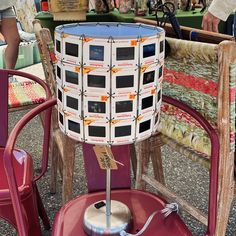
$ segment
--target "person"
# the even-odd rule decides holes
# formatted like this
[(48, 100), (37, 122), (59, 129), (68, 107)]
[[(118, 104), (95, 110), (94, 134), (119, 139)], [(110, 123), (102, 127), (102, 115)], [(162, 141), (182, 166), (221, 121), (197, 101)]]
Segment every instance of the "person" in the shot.
[(7, 44), (7, 45), (4, 56), (5, 58), (6, 69), (14, 69), (18, 57), (18, 53), (20, 41), (20, 38), (17, 27), (16, 16), (13, 8), (14, 4), (14, 0), (1, 0), (0, 3), (0, 31), (4, 37)]
[[(209, 7), (207, 11), (204, 15), (202, 21), (202, 28), (205, 30), (209, 31), (218, 32), (218, 27), (220, 20), (225, 21), (226, 21), (228, 17), (231, 13), (235, 11), (236, 7), (236, 0), (213, 0)], [(234, 27), (236, 26), (235, 24)]]

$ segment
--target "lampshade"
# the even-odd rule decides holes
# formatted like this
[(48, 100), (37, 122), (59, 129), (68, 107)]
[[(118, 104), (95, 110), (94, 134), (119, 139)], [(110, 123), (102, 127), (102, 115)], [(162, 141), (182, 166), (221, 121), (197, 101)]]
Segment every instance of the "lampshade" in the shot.
[(80, 141), (93, 144), (102, 144), (117, 145), (126, 144), (145, 139), (152, 135), (156, 130), (159, 119), (160, 106), (161, 102), (161, 84), (163, 76), (165, 32), (162, 28), (142, 24), (128, 23), (78, 23), (62, 25), (55, 28), (55, 52), (58, 60), (55, 68), (57, 84), (58, 116), (59, 126), (64, 133), (74, 139)]

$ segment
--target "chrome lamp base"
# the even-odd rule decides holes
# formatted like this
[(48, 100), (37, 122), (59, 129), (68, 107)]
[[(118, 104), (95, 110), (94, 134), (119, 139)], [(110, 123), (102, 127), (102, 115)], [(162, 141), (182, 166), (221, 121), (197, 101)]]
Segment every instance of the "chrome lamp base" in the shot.
[(110, 215), (106, 215), (106, 202), (107, 201), (103, 200), (92, 204), (85, 210), (83, 224), (84, 222), (84, 229), (86, 233), (90, 236), (109, 235), (115, 236), (119, 236), (120, 234), (119, 233), (123, 230), (129, 230), (132, 218), (132, 217), (131, 213), (129, 209), (126, 205), (121, 202), (113, 200), (111, 200), (111, 211)]

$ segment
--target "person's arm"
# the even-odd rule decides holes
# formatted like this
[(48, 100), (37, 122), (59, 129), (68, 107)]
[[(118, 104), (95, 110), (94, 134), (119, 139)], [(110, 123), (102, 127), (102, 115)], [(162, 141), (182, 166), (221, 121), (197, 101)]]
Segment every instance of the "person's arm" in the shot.
[(205, 30), (211, 31), (218, 32), (218, 25), (220, 21), (221, 20), (226, 21), (229, 15), (233, 12), (236, 7), (236, 0), (213, 0), (207, 12), (204, 14), (202, 22), (202, 28)]

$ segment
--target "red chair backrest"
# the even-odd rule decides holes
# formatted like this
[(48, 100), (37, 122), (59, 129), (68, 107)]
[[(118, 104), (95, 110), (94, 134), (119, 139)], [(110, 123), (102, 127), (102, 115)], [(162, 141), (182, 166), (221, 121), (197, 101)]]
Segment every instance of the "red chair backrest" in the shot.
[(7, 141), (8, 133), (8, 75), (10, 73), (6, 70), (0, 70), (0, 110), (0, 146), (5, 147)]

